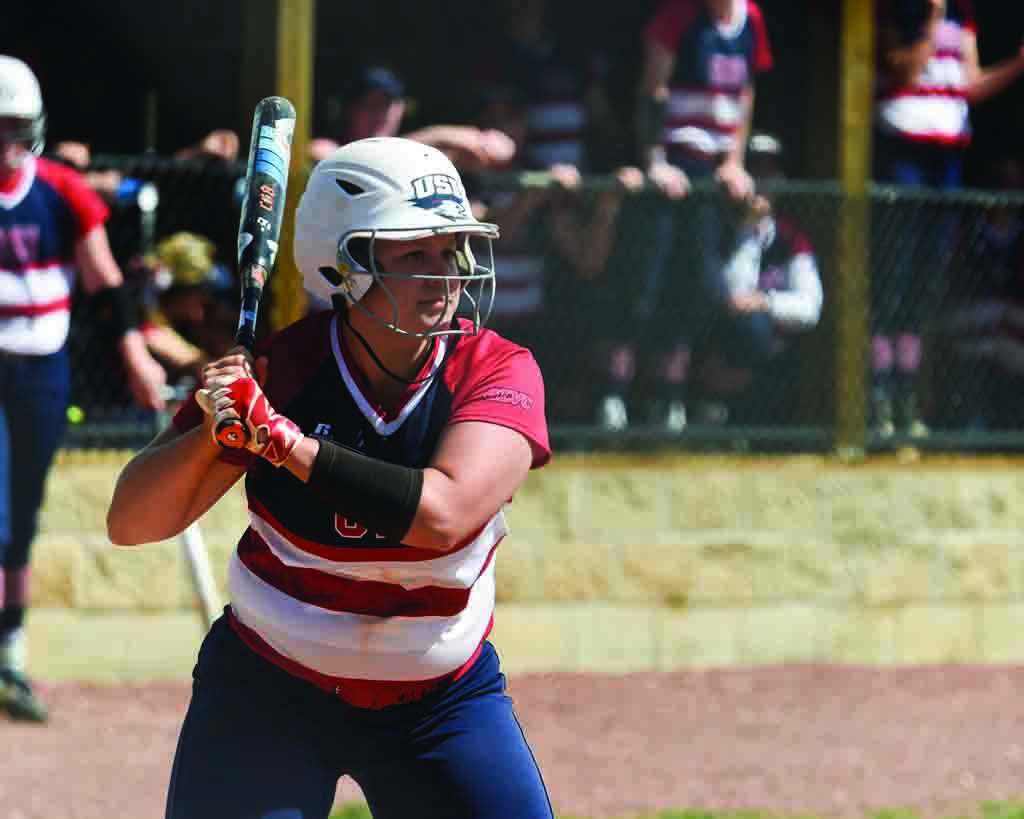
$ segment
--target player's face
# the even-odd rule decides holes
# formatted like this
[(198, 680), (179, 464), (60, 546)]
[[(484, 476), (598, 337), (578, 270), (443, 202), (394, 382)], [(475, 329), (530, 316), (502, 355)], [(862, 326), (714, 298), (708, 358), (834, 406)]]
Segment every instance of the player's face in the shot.
[(25, 136), (28, 123), (22, 119), (7, 117), (1, 117), (0, 122), (0, 174), (9, 174), (19, 169), (26, 159), (30, 152)]
[[(453, 236), (435, 236), (422, 239), (409, 241), (375, 240), (374, 247), (377, 265), (382, 270), (393, 275), (387, 276), (384, 281), (398, 305), (398, 326), (409, 332), (423, 332), (450, 321), (458, 305), (461, 289), (459, 280), (452, 277), (457, 274), (456, 256), (457, 238)], [(363, 301), (382, 318), (388, 319), (392, 316), (394, 307), (380, 287), (372, 287)], [(418, 274), (438, 278), (412, 278)]]

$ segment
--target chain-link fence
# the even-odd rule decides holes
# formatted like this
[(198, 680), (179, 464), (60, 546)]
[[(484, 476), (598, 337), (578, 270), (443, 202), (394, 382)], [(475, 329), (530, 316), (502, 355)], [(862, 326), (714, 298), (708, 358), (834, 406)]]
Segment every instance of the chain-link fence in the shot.
[[(107, 226), (111, 246), (148, 329), (156, 324), (174, 331), (174, 337), (213, 351), (223, 349), (237, 323), (238, 287), (234, 262), (240, 201), (238, 187), (245, 174), (244, 164), (211, 159), (177, 160), (150, 155), (126, 157), (95, 157), (89, 169), (90, 181), (102, 192), (112, 211)], [(114, 341), (101, 331), (105, 321), (85, 293), (78, 291), (72, 302), (72, 329), (68, 341), (72, 362), (72, 423), (66, 436), (66, 446), (76, 448), (137, 447), (145, 443), (166, 419), (143, 413), (134, 405)], [(184, 232), (208, 239), (216, 250), (214, 261), (221, 277), (201, 288), (175, 288), (154, 265), (153, 252), (161, 240)], [(172, 348), (163, 360), (172, 383), (184, 383), (194, 374), (185, 362), (187, 356)]]
[[(763, 200), (740, 207), (701, 183), (683, 200), (671, 203), (653, 189), (627, 194), (611, 177), (590, 177), (577, 193), (552, 187), (542, 174), (478, 179), (474, 192), (503, 231), (496, 247), (497, 295), (489, 326), (532, 348), (546, 376), (549, 424), (557, 447), (640, 447), (673, 445), (730, 449), (827, 450), (835, 446), (837, 409), (845, 401), (864, 401), (867, 424), (864, 439), (870, 449), (907, 443), (939, 449), (1016, 449), (1022, 445), (1024, 342), (1024, 197), (998, 193), (950, 193), (874, 188), (870, 199), (871, 232), (848, 259), (841, 256), (842, 192), (836, 184), (778, 181), (762, 184)], [(109, 225), (112, 246), (142, 304), (155, 300), (151, 267), (143, 263), (157, 241), (183, 230), (211, 238), (228, 273), (200, 314), (167, 322), (199, 347), (227, 343), (237, 319), (237, 285), (233, 270), (242, 165), (145, 157), (98, 159), (95, 166), (153, 186), (123, 184)], [(160, 422), (133, 409), (116, 353), (99, 333), (87, 299), (76, 300), (72, 338), (76, 416), (66, 443), (72, 447), (138, 446)], [(840, 371), (836, 329), (846, 309), (861, 328), (863, 377), (851, 380)], [(872, 274), (867, 309), (845, 296), (841, 266), (855, 263)]]

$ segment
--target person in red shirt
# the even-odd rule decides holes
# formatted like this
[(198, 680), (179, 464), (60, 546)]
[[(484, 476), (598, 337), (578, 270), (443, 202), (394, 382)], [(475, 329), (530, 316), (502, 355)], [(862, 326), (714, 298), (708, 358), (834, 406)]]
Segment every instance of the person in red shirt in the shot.
[[(442, 152), (409, 139), (377, 138), (350, 142), (316, 165), (295, 213), (295, 259), (309, 289), (330, 304), (261, 341), (252, 356), (240, 347), (204, 368), (199, 389), (161, 434), (121, 471), (107, 517), (111, 542), (128, 546), (161, 540), (178, 534), (244, 477), (249, 519), (228, 569), (231, 602), (204, 640), (175, 760), (167, 806), (168, 819), (210, 815), (224, 819), (291, 815), (327, 819), (340, 776), (353, 776), (377, 819), (478, 817), (552, 819), (545, 786), (516, 718), (489, 637), (495, 614), (494, 564), (507, 528), (503, 508), (526, 478), (550, 460), (542, 375), (530, 351), (483, 327), (494, 293), (493, 242), (498, 227), (476, 220), (459, 174)], [(227, 419), (246, 429), (246, 449), (222, 449), (216, 430)]]
[[(773, 60), (763, 14), (753, 0), (665, 0), (645, 28), (646, 47), (636, 121), (639, 147), (648, 178), (673, 202), (686, 198), (693, 180), (715, 178), (731, 199), (744, 204), (754, 195), (754, 184), (743, 162), (753, 114), (756, 76), (772, 68)], [(661, 382), (648, 388), (667, 425), (680, 430), (686, 423), (684, 399), (688, 352), (722, 266), (721, 249), (725, 219), (716, 196), (705, 196), (679, 206), (653, 202), (645, 245), (649, 250), (642, 307), (636, 318), (638, 327), (646, 328), (641, 346), (657, 345), (662, 355), (638, 354), (656, 363), (647, 369), (646, 382)]]
[(24, 620), (29, 601), (30, 551), (43, 498), (46, 477), (65, 427), (70, 396), (69, 360), (66, 345), (71, 318), (71, 295), (77, 279), (111, 318), (109, 330), (116, 340), (135, 401), (146, 410), (163, 409), (164, 370), (150, 355), (138, 329), (131, 299), (122, 287), (124, 277), (111, 252), (105, 227), (109, 209), (76, 171), (40, 157), (45, 135), (45, 116), (40, 88), (34, 73), (22, 60), (0, 55), (0, 485), (0, 704), (12, 718), (45, 721), (48, 711), (33, 693), (26, 674), (27, 656)]
[[(879, 65), (875, 117), (874, 180), (882, 183), (943, 191), (959, 190), (963, 185), (963, 159), (971, 138), (970, 106), (997, 95), (1024, 72), (1024, 46), (1008, 58), (983, 68), (979, 62), (976, 21), (969, 0), (890, 0), (876, 6)], [(917, 393), (918, 373), (922, 358), (921, 331), (931, 299), (928, 291), (950, 248), (949, 237), (956, 234), (957, 215), (936, 200), (896, 200), (880, 209), (875, 224), (888, 226), (888, 230), (876, 230), (872, 282), (872, 363), (871, 425), (884, 438), (900, 432), (917, 438), (928, 433)]]

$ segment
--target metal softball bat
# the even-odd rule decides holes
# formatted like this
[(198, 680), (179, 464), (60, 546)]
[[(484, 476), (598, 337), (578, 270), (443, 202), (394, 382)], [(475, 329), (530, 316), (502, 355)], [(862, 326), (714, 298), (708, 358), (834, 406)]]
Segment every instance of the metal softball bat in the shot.
[[(235, 336), (235, 343), (251, 350), (254, 344), (258, 311), (266, 282), (272, 272), (278, 250), (284, 213), (292, 142), (296, 118), (294, 105), (284, 97), (272, 96), (260, 100), (255, 109), (238, 233), (238, 269), (241, 285), (241, 302), (238, 327)], [(239, 419), (223, 419), (217, 425), (216, 436), (221, 445), (230, 448), (242, 448), (247, 444), (248, 428)]]

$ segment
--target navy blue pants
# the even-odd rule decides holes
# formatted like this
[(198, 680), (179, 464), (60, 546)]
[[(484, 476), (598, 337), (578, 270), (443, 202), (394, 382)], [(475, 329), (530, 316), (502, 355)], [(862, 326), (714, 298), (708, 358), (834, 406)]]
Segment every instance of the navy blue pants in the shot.
[[(942, 278), (959, 218), (958, 206), (940, 201), (912, 200), (876, 201), (872, 235), (874, 244), (871, 285), (871, 312), (873, 332), (880, 335), (919, 334), (930, 307), (933, 284)], [(963, 149), (956, 147), (915, 143), (878, 131), (875, 146), (875, 179), (881, 183), (947, 192), (962, 188)]]
[(46, 477), (66, 426), (70, 389), (69, 365), (66, 351), (62, 350), (52, 354), (40, 356), (0, 356), (0, 569), (15, 571), (25, 568), (29, 561), (29, 547), (37, 531), (38, 513), (44, 499)]
[(376, 710), (358, 709), (274, 666), (248, 649), (223, 616), (216, 622), (202, 644), (194, 674), (192, 698), (179, 737), (167, 803), (166, 819), (325, 819), (329, 814), (340, 776), (349, 775), (359, 784), (375, 819), (551, 819), (553, 814), (539, 770), (513, 711), (494, 649), (488, 642), (472, 668), (448, 688), (415, 703)]

